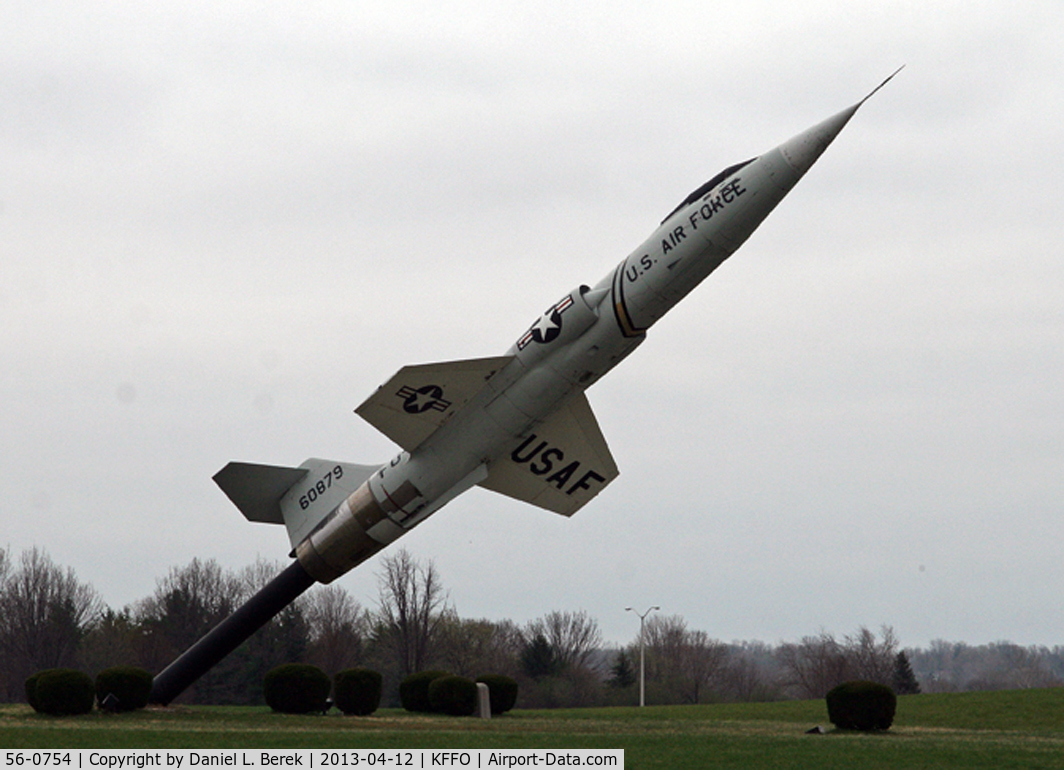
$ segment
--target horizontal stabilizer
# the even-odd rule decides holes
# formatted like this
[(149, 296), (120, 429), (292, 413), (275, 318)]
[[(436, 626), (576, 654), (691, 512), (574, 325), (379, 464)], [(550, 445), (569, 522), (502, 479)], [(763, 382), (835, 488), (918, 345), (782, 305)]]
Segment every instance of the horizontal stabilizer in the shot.
[(412, 451), (465, 406), (512, 357), (497, 357), (408, 366), (404, 367), (354, 411), (405, 450)]
[(480, 486), (557, 513), (571, 516), (620, 474), (584, 393), (577, 393), (547, 419), (534, 427), (509, 450), (491, 464), (488, 477)]
[(231, 462), (214, 475), (213, 479), (249, 521), (279, 524), (284, 523), (279, 501), (288, 490), (310, 472), (306, 469), (263, 465), (237, 462)]
[(249, 521), (285, 524), (293, 549), (309, 534), (316, 525), (338, 506), (377, 470), (379, 466), (366, 466), (314, 458), (307, 460), (298, 468), (231, 462), (214, 475), (213, 479)]

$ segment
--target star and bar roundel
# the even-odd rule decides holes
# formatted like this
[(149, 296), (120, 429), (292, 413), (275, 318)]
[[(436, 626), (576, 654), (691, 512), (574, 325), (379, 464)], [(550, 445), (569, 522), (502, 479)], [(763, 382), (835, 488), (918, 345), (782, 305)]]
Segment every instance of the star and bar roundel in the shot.
[(450, 407), (452, 402), (443, 398), (443, 390), (439, 385), (429, 384), (416, 389), (408, 386), (401, 387), (396, 395), (404, 399), (403, 408), (407, 413), (419, 414), (432, 410), (444, 412)]
[(518, 350), (523, 350), (530, 342), (549, 343), (560, 335), (562, 328), (562, 315), (573, 303), (573, 296), (570, 294), (546, 311), (542, 317), (519, 339), (517, 344)]

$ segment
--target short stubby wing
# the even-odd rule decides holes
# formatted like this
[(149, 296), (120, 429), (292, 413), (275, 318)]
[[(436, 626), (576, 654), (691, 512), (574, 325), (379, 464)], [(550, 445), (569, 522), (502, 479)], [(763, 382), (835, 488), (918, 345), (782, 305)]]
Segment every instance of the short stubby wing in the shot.
[(514, 441), (489, 467), (489, 476), (480, 486), (569, 517), (588, 502), (618, 476), (619, 472), (585, 395), (578, 392), (548, 418)]

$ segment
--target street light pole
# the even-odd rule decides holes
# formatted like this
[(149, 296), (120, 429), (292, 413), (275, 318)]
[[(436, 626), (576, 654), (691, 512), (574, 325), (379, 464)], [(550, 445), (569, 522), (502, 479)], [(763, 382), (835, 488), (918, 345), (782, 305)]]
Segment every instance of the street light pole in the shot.
[(626, 611), (631, 611), (636, 612), (640, 620), (640, 707), (645, 706), (645, 645), (644, 622), (646, 617), (654, 610), (660, 610), (659, 606), (655, 605), (650, 607), (641, 615), (631, 607), (626, 607)]

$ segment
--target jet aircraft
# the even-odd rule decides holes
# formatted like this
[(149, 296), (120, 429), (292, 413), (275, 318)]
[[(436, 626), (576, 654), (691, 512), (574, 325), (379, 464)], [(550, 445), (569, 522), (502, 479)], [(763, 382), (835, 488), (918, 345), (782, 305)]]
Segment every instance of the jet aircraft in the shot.
[(643, 343), (651, 326), (736, 251), (820, 157), (861, 105), (893, 77), (896, 71), (862, 100), (765, 153), (727, 167), (681, 201), (644, 242), (595, 284), (576, 286), (547, 307), (501, 356), (403, 367), (355, 410), (402, 449), (384, 465), (361, 465), (312, 457), (296, 468), (231, 461), (213, 478), (249, 521), (284, 524), (295, 561), (274, 580), (155, 678), (151, 701), (166, 704), (315, 582), (329, 583), (374, 555), (471, 487), (480, 486), (565, 516), (572, 516), (619, 476), (617, 467), (584, 392)]

